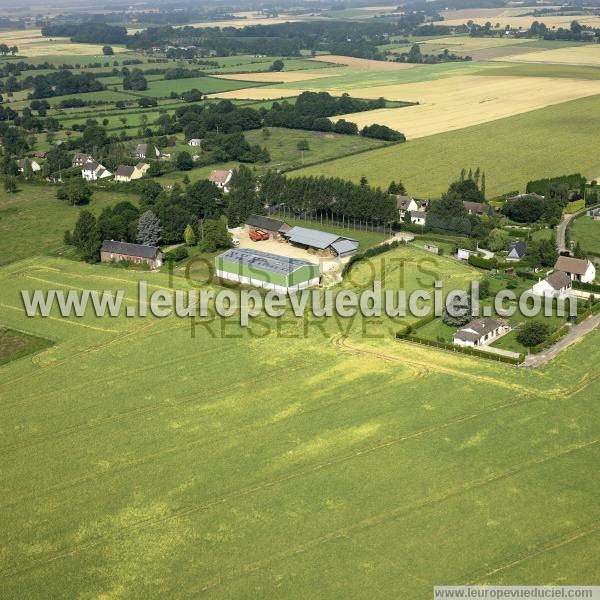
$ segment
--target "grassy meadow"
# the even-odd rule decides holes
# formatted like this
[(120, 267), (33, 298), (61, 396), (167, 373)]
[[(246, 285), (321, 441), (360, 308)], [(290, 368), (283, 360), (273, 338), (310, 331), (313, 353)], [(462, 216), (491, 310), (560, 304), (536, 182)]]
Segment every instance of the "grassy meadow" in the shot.
[[(599, 552), (597, 487), (589, 472), (600, 459), (596, 398), (600, 390), (597, 368), (597, 332), (560, 356), (553, 367), (530, 371), (392, 341), (387, 323), (321, 320), (275, 322), (260, 316), (251, 334), (230, 320), (208, 319), (192, 328), (189, 319), (25, 318), (20, 301), (19, 289), (124, 289), (127, 305), (134, 301), (136, 281), (147, 278), (151, 289), (186, 285), (183, 279), (49, 258), (21, 261), (0, 269), (0, 298), (3, 325), (54, 339), (57, 344), (41, 353), (0, 366), (2, 503), (5, 524), (0, 532), (0, 571), (7, 597), (81, 597), (121, 595), (130, 598), (242, 597), (325, 598), (348, 596), (390, 597), (397, 594), (399, 580), (406, 598), (429, 599), (434, 583), (521, 583), (524, 571), (530, 580), (594, 584), (589, 556)], [(389, 255), (388, 285), (402, 260), (407, 288), (419, 285), (419, 260), (426, 254), (406, 246)], [(470, 269), (451, 260), (434, 258), (454, 284), (473, 276)]]
[(586, 251), (600, 254), (600, 221), (596, 221), (587, 216), (583, 216), (578, 218), (570, 225), (569, 232), (570, 239), (581, 244), (582, 248)]

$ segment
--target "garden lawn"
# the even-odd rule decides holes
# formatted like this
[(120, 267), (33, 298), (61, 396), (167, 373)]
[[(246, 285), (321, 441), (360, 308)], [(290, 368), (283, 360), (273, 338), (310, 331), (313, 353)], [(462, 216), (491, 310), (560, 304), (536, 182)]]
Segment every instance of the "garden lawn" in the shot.
[(584, 250), (593, 253), (600, 254), (600, 221), (596, 221), (587, 216), (583, 216), (574, 220), (569, 229), (570, 239), (580, 243)]

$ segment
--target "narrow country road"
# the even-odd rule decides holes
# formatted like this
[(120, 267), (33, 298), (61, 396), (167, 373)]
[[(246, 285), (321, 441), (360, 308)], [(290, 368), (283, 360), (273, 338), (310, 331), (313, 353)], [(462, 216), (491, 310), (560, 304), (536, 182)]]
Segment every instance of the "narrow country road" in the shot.
[(578, 325), (573, 325), (568, 333), (555, 344), (546, 350), (538, 354), (532, 354), (528, 355), (520, 366), (523, 368), (537, 368), (547, 363), (555, 357), (560, 352), (578, 341), (597, 327), (600, 323), (600, 314), (588, 318)]

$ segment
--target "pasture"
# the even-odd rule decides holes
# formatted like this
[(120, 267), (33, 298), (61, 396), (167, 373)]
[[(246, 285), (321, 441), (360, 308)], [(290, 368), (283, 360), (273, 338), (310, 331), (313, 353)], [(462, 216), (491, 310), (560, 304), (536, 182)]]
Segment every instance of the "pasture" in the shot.
[[(356, 596), (359, 589), (384, 598), (396, 595), (401, 581), (403, 598), (430, 599), (432, 586), (441, 583), (523, 583), (524, 568), (532, 581), (593, 584), (595, 571), (588, 558), (599, 553), (597, 486), (590, 474), (600, 458), (596, 398), (600, 392), (597, 332), (562, 354), (550, 368), (528, 371), (393, 341), (387, 323), (287, 319), (279, 323), (260, 316), (253, 335), (230, 321), (208, 319), (192, 328), (189, 319), (25, 318), (20, 302), (19, 289), (123, 289), (130, 305), (139, 279), (149, 279), (151, 289), (186, 285), (182, 279), (48, 258), (36, 258), (0, 268), (1, 323), (58, 341), (47, 351), (0, 366), (2, 502), (4, 525), (0, 533), (0, 571), (8, 598), (116, 596), (132, 598), (238, 597), (323, 598)], [(388, 288), (397, 287), (401, 277), (410, 290), (420, 283), (423, 253), (408, 247), (391, 252), (385, 268)], [(426, 255), (455, 285), (473, 276), (467, 266)]]
[(160, 98), (168, 97), (173, 92), (178, 94), (195, 89), (199, 90), (204, 94), (212, 94), (234, 90), (238, 90), (248, 87), (252, 87), (253, 84), (246, 81), (224, 79), (215, 77), (205, 76), (200, 77), (171, 80), (162, 79), (148, 82), (148, 89), (133, 93), (136, 95)]
[(570, 226), (569, 231), (570, 239), (576, 242), (579, 242), (584, 250), (591, 253), (600, 254), (600, 221), (597, 221), (587, 216), (583, 216), (576, 219)]
[[(364, 174), (372, 185), (387, 187), (391, 180), (402, 180), (410, 193), (422, 198), (433, 197), (446, 190), (450, 182), (456, 179), (462, 168), (479, 167), (486, 172), (488, 197), (492, 198), (513, 190), (523, 190), (529, 180), (553, 176), (557, 173), (581, 172), (588, 177), (598, 176), (598, 162), (594, 153), (582, 152), (581, 148), (592, 147), (600, 134), (600, 124), (595, 116), (600, 110), (600, 96), (592, 96), (467, 128), (417, 139), (405, 144), (372, 151), (355, 158), (342, 159), (294, 172), (300, 175), (334, 175), (358, 181)], [(552, 152), (548, 152), (548, 140), (552, 140)], [(411, 111), (410, 106), (401, 111)]]

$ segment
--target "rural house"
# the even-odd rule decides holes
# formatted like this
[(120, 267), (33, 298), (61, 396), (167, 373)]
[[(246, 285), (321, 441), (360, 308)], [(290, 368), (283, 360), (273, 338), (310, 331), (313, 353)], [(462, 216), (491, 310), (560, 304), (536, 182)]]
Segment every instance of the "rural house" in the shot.
[(92, 155), (83, 153), (76, 153), (73, 158), (72, 163), (72, 168), (79, 167), (83, 167), (86, 163), (94, 161)]
[(489, 318), (480, 318), (472, 321), (455, 333), (453, 339), (453, 343), (460, 346), (480, 346), (488, 344), (510, 330), (508, 326), (497, 320)]
[(188, 141), (188, 145), (194, 147), (200, 147), (201, 145), (202, 140), (198, 138), (193, 138)]
[(120, 182), (130, 182), (133, 180), (141, 179), (149, 167), (146, 163), (139, 163), (134, 166), (124, 165), (120, 165), (116, 171), (114, 180)]
[(526, 244), (521, 240), (513, 242), (509, 245), (508, 252), (506, 259), (508, 261), (518, 261), (522, 260), (525, 256), (526, 252)]
[(259, 229), (268, 233), (271, 239), (276, 239), (283, 233), (287, 231), (291, 228), (288, 224), (280, 220), (260, 215), (253, 215), (248, 216), (246, 220), (246, 227), (249, 232)]
[(34, 152), (34, 157), (40, 159), (45, 159), (47, 156), (47, 152), (45, 151), (38, 151)]
[(491, 205), (483, 203), (470, 201), (463, 201), (463, 206), (467, 211), (469, 215), (474, 215), (481, 216), (485, 214), (490, 215), (494, 212), (493, 208)]
[(348, 256), (357, 250), (359, 246), (359, 242), (357, 240), (317, 230), (300, 227), (294, 227), (282, 232), (283, 237), (290, 243), (322, 256), (336, 256), (343, 257)]
[(569, 275), (562, 271), (556, 271), (550, 275), (545, 279), (541, 280), (532, 287), (528, 292), (534, 295), (542, 297), (565, 298), (572, 287), (572, 281)]
[(153, 269), (161, 268), (163, 255), (158, 247), (131, 243), (119, 242), (111, 240), (105, 240), (101, 248), (101, 262), (119, 262), (124, 261), (139, 264), (146, 263)]
[(401, 220), (405, 218), (406, 213), (419, 210), (419, 206), (417, 202), (412, 197), (404, 195), (395, 195), (397, 209), (398, 211), (399, 217)]
[(233, 174), (233, 170), (213, 170), (209, 176), (208, 180), (213, 183), (220, 189), (227, 193), (229, 189), (228, 185), (231, 179)]
[(422, 211), (412, 211), (408, 214), (410, 214), (411, 223), (415, 225), (418, 225), (425, 226), (426, 222), (426, 212)]
[(94, 181), (112, 176), (112, 173), (109, 171), (102, 165), (94, 161), (90, 161), (83, 165), (81, 173), (82, 173), (82, 177), (88, 181)]
[(596, 278), (596, 269), (594, 265), (590, 260), (580, 259), (560, 255), (554, 267), (555, 270), (566, 272), (573, 281), (579, 281), (583, 283), (593, 283)]
[(27, 162), (29, 162), (31, 167), (32, 172), (38, 172), (41, 170), (41, 166), (36, 161), (27, 159), (21, 159), (17, 161), (17, 166), (20, 173), (23, 173), (25, 169)]
[(149, 144), (145, 143), (141, 143), (136, 146), (135, 154), (136, 158), (140, 159), (153, 158), (159, 159), (163, 156), (160, 150), (156, 146)]

